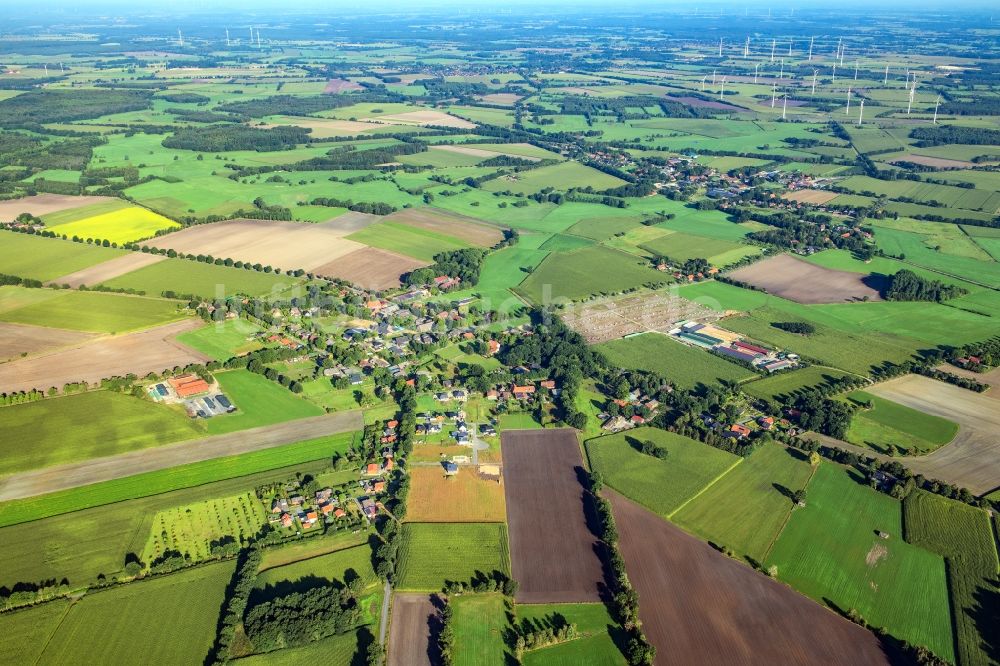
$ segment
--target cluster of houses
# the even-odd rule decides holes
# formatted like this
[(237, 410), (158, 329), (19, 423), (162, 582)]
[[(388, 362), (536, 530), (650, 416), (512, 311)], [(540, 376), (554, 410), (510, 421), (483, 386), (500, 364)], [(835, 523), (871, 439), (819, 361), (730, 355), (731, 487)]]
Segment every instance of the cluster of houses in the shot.
[(765, 371), (770, 374), (778, 371), (796, 367), (799, 363), (799, 357), (794, 354), (772, 350), (747, 342), (732, 332), (707, 324), (689, 320), (668, 332), (671, 337), (685, 344), (709, 350), (717, 354)]
[(269, 520), (270, 524), (277, 524), (284, 528), (291, 528), (298, 524), (303, 531), (311, 530), (322, 520), (332, 522), (346, 517), (347, 513), (335, 496), (332, 487), (316, 491), (313, 498), (308, 498), (300, 494), (298, 484), (293, 483), (284, 486), (285, 496), (274, 497), (271, 502)]
[(520, 401), (529, 401), (540, 391), (544, 391), (553, 396), (558, 396), (561, 390), (555, 381), (550, 379), (539, 379), (537, 380), (526, 380), (519, 383), (516, 381), (510, 385), (488, 390), (485, 395), (488, 400), (499, 401), (515, 400)]
[(220, 392), (217, 384), (208, 382), (197, 375), (186, 373), (148, 386), (146, 392), (156, 402), (181, 404), (190, 418), (208, 418), (234, 412), (236, 408), (226, 395)]
[(612, 400), (614, 414), (610, 411), (599, 413), (598, 417), (601, 421), (603, 430), (614, 433), (619, 432), (644, 425), (658, 414), (660, 407), (659, 401), (642, 394), (637, 390), (633, 390), (623, 399), (616, 399)]

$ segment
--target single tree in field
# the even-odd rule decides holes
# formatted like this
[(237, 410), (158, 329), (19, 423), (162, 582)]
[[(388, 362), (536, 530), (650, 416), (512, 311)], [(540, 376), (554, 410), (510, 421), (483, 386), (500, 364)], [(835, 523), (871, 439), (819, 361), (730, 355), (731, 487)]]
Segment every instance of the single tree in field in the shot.
[(809, 456), (809, 462), (812, 467), (817, 467), (820, 463), (822, 459), (820, 455), (816, 451), (812, 451)]

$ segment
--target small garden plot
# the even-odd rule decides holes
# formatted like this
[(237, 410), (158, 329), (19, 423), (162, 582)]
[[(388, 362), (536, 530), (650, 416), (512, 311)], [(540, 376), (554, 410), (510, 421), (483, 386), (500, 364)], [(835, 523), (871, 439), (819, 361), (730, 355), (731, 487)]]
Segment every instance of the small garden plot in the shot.
[(572, 252), (551, 254), (517, 287), (516, 291), (535, 303), (552, 302), (557, 299), (580, 300), (594, 295), (615, 293), (649, 284), (661, 284), (673, 278), (648, 266), (646, 262), (623, 252), (599, 246), (594, 246)]
[(241, 495), (209, 500), (158, 512), (153, 520), (149, 537), (141, 555), (142, 561), (149, 565), (173, 553), (179, 553), (189, 562), (198, 562), (214, 556), (213, 548), (226, 543), (235, 543), (241, 546), (258, 533), (267, 520), (263, 504), (251, 493), (246, 493)]
[(883, 627), (895, 637), (928, 647), (940, 657), (952, 661), (954, 654), (944, 561), (941, 557), (904, 541), (902, 531), (900, 502), (871, 489), (859, 472), (823, 461), (808, 488), (805, 508), (796, 508), (764, 565), (776, 567), (778, 577), (806, 595), (842, 609), (853, 609), (870, 625)]
[(401, 539), (398, 558), (397, 587), (402, 590), (441, 591), (448, 581), (469, 582), (480, 573), (489, 575), (497, 571), (510, 576), (510, 564), (506, 525), (499, 523), (469, 523), (457, 524), (435, 523), (407, 523), (402, 526)]
[(56, 225), (46, 224), (52, 231), (69, 237), (90, 238), (105, 240), (114, 243), (122, 244), (152, 237), (161, 230), (179, 228), (181, 225), (163, 216), (143, 208), (131, 206), (121, 209), (99, 214), (74, 221)]
[(666, 257), (675, 262), (682, 263), (688, 260), (697, 258), (706, 259), (713, 265), (724, 266), (734, 262), (746, 256), (760, 254), (761, 248), (679, 232), (675, 232), (645, 243), (641, 247), (657, 257)]
[(1000, 602), (995, 595), (998, 558), (988, 515), (985, 511), (923, 491), (919, 490), (910, 493), (902, 505), (907, 542), (946, 557), (957, 643), (958, 663), (987, 665), (993, 661), (985, 644), (990, 626), (979, 621), (979, 618), (995, 617), (1000, 610)]
[(592, 187), (597, 192), (621, 186), (625, 181), (574, 161), (567, 161), (554, 165), (532, 169), (487, 181), (483, 185), (483, 189), (490, 192), (512, 192), (522, 194), (532, 194), (546, 188), (553, 188), (560, 191), (576, 188)]
[(660, 333), (647, 333), (600, 344), (595, 348), (602, 353), (617, 367), (648, 370), (655, 372), (680, 388), (689, 389), (702, 385), (742, 381), (756, 376), (753, 371), (731, 362), (706, 350), (683, 344)]
[[(586, 449), (592, 468), (602, 474), (607, 485), (664, 517), (669, 517), (689, 500), (717, 481), (741, 462), (740, 457), (676, 434), (653, 428), (639, 428), (627, 432), (591, 439), (586, 442)], [(647, 439), (666, 453), (662, 458), (641, 453), (640, 448)]]
[(768, 444), (753, 453), (739, 465), (673, 515), (672, 520), (682, 527), (712, 542), (732, 549), (736, 553), (762, 562), (774, 540), (779, 536), (793, 508), (790, 494), (806, 487), (812, 475), (812, 469), (802, 452), (776, 444)]
[(834, 381), (849, 374), (838, 370), (817, 366), (810, 366), (797, 369), (783, 371), (768, 377), (746, 383), (740, 389), (754, 397), (772, 400), (786, 400), (795, 396), (801, 391), (831, 384)]
[[(951, 441), (958, 432), (958, 424), (937, 416), (919, 411), (863, 391), (853, 391), (844, 397), (859, 409), (853, 417), (845, 439), (852, 443), (873, 448), (883, 452), (889, 452), (895, 447), (908, 450), (910, 454), (918, 455), (930, 452)], [(872, 405), (871, 409), (866, 408), (868, 404)]]
[(0, 273), (39, 280), (48, 281), (101, 263), (128, 254), (123, 250), (113, 249), (43, 237), (0, 230)]
[(407, 520), (424, 523), (503, 522), (506, 518), (503, 485), (497, 481), (481, 478), (473, 466), (462, 467), (457, 475), (446, 476), (441, 465), (412, 466), (410, 489), (407, 504)]

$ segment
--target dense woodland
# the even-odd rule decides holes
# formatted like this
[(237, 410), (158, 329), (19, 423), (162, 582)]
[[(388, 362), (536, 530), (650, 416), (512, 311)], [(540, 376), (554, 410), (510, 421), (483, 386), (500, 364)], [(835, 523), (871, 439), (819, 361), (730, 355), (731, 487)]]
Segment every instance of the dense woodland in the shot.
[(967, 293), (966, 289), (953, 285), (948, 285), (936, 280), (925, 279), (904, 268), (891, 276), (885, 290), (884, 296), (887, 300), (904, 301), (943, 301), (961, 296)]

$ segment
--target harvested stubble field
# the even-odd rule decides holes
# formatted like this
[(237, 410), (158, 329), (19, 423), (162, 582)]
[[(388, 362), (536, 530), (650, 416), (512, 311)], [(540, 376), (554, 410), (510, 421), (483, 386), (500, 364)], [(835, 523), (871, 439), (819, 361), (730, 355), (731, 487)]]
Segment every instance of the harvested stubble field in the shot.
[(508, 430), (501, 434), (513, 575), (520, 585), (516, 598), (519, 603), (581, 602), (600, 600), (599, 590), (603, 580), (601, 564), (597, 554), (598, 542), (588, 526), (585, 513), (584, 490), (579, 476), (583, 471), (583, 463), (575, 429), (545, 429), (541, 430)]
[(374, 289), (390, 289), (400, 286), (400, 276), (428, 264), (416, 259), (383, 249), (368, 247), (363, 247), (340, 257), (336, 260), (316, 267), (313, 272), (326, 277), (347, 280), (363, 288)]
[(480, 478), (471, 467), (462, 468), (459, 474), (445, 477), (443, 468), (439, 465), (412, 466), (410, 473), (411, 481), (408, 501), (407, 519), (417, 523), (428, 522), (456, 523), (461, 522), (503, 522), (505, 518), (504, 490), (501, 483)]
[[(53, 386), (61, 389), (64, 384), (82, 381), (92, 384), (105, 377), (122, 376), (131, 373), (142, 376), (150, 372), (161, 372), (165, 369), (211, 360), (209, 356), (196, 351), (176, 341), (177, 335), (200, 328), (203, 322), (195, 319), (186, 319), (181, 321), (134, 333), (111, 337), (92, 338), (84, 337), (79, 344), (70, 348), (63, 348), (40, 355), (21, 359), (0, 365), (0, 391), (9, 392), (35, 389), (46, 390)], [(52, 329), (41, 329), (62, 335), (68, 332)]]
[[(27, 325), (7, 323), (0, 323), (0, 363), (24, 355), (30, 355), (44, 352), (59, 348), (78, 345), (92, 338), (93, 334), (83, 332)], [(1, 372), (4, 366), (0, 366)]]
[(567, 308), (560, 314), (566, 324), (581, 334), (589, 344), (594, 344), (614, 340), (629, 335), (646, 331), (658, 331), (665, 334), (681, 321), (692, 319), (703, 321), (715, 320), (721, 317), (722, 313), (704, 307), (692, 301), (664, 291), (649, 293), (635, 294), (580, 303)]
[(9, 221), (26, 212), (39, 217), (52, 213), (89, 205), (116, 201), (113, 197), (93, 196), (81, 196), (50, 194), (41, 194), (18, 199), (7, 200), (0, 202), (0, 221)]
[(408, 208), (391, 214), (382, 219), (456, 238), (475, 246), (490, 247), (503, 239), (503, 234), (500, 227), (472, 218), (439, 209), (425, 208)]
[(658, 654), (670, 656), (670, 663), (773, 663), (809, 665), (823, 663), (884, 664), (889, 663), (874, 635), (777, 582), (726, 556), (613, 491), (605, 491), (612, 504), (620, 536), (619, 544), (630, 578), (640, 597), (640, 615), (647, 638), (657, 647)]
[(802, 203), (816, 204), (820, 205), (828, 202), (837, 197), (840, 193), (823, 190), (819, 190), (803, 189), (784, 194), (782, 198), (791, 201)]
[(366, 122), (400, 125), (435, 126), (439, 126), (463, 129), (470, 129), (475, 128), (476, 124), (440, 111), (428, 110), (415, 111), (367, 118), (362, 119)]
[(387, 656), (387, 665), (392, 666), (431, 666), (439, 661), (436, 644), (431, 641), (432, 627), (438, 626), (440, 619), (439, 613), (432, 597), (428, 594), (398, 593), (393, 596), (391, 623)]
[(751, 284), (779, 297), (805, 304), (838, 303), (846, 301), (860, 301), (866, 298), (870, 301), (882, 300), (879, 289), (872, 285), (872, 280), (861, 274), (824, 268), (786, 254), (782, 254), (730, 272), (729, 277)]
[(163, 261), (166, 257), (160, 255), (137, 252), (132, 252), (125, 255), (61, 276), (50, 281), (51, 284), (62, 286), (67, 285), (75, 289), (85, 285), (95, 285), (115, 278), (135, 270)]
[(901, 459), (915, 472), (923, 474), (929, 478), (939, 478), (967, 488), (975, 494), (982, 494), (996, 488), (1000, 473), (1000, 440), (995, 436), (1000, 430), (1000, 411), (997, 407), (997, 399), (987, 393), (981, 394), (918, 375), (908, 375), (873, 386), (868, 390), (872, 394), (927, 414), (935, 415), (959, 424), (959, 432), (950, 443), (925, 456)]
[(365, 246), (343, 238), (343, 234), (327, 226), (282, 221), (237, 219), (208, 224), (198, 225), (151, 240), (146, 244), (163, 249), (170, 249), (187, 254), (201, 254), (258, 263), (284, 269), (304, 269), (308, 271)]

